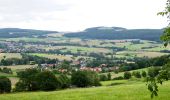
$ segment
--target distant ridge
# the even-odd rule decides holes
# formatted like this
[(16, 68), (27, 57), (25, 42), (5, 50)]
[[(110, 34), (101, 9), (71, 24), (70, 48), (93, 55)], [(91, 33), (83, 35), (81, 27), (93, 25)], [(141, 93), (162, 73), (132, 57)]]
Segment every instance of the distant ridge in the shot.
[(120, 27), (91, 27), (93, 28), (88, 28), (81, 32), (75, 32), (63, 35), (67, 37), (74, 37), (88, 39), (138, 39), (147, 40), (160, 41), (160, 37), (163, 32), (163, 29), (128, 29)]
[(41, 36), (52, 33), (59, 33), (56, 31), (49, 31), (41, 30), (27, 29), (13, 28), (0, 28), (0, 37), (3, 38), (9, 38), (24, 37), (30, 37), (37, 36)]

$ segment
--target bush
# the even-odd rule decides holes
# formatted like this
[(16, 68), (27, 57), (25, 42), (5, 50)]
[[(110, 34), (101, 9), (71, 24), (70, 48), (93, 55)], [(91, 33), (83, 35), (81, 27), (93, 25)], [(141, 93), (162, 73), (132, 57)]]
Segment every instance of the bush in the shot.
[(37, 84), (36, 75), (37, 74), (40, 72), (36, 69), (27, 69), (24, 71), (18, 72), (17, 75), (20, 79), (18, 83), (17, 81), (17, 83), (14, 90), (16, 91), (20, 91), (18, 92), (23, 91), (35, 91), (39, 89), (39, 84)]
[(55, 77), (55, 76), (52, 72), (46, 71), (42, 72), (41, 72), (36, 75), (36, 79), (38, 86), (39, 84), (39, 88), (40, 90), (49, 91), (54, 90), (61, 87), (61, 81)]
[(146, 71), (142, 71), (142, 77), (146, 77), (147, 75)]
[(13, 90), (14, 92), (18, 92), (27, 91), (28, 90), (27, 86), (28, 86), (26, 82), (27, 81), (23, 81), (21, 80), (15, 84), (15, 88)]
[(4, 76), (0, 76), (0, 93), (7, 93), (11, 92), (11, 81), (9, 80), (10, 79)]
[(95, 86), (99, 86), (100, 84), (98, 75), (94, 72), (90, 71), (78, 71), (73, 73), (72, 74), (71, 81), (73, 85), (77, 86), (78, 87), (82, 87)]
[(124, 75), (124, 79), (130, 79), (131, 77), (131, 73), (129, 72), (125, 72)]
[(113, 78), (113, 80), (121, 80), (125, 79), (121, 76), (120, 76)]
[(148, 72), (148, 76), (151, 77), (155, 77), (159, 74), (160, 68), (156, 67), (151, 67), (153, 68), (149, 68)]
[(12, 68), (3, 67), (5, 68), (1, 69), (1, 72), (9, 74), (12, 74), (13, 73), (11, 69)]
[(62, 74), (57, 78), (61, 81), (61, 88), (69, 88), (71, 86), (71, 82), (70, 77), (69, 79), (66, 75)]
[(139, 71), (135, 71), (131, 74), (137, 78), (141, 78), (141, 75)]
[(108, 73), (107, 76), (108, 80), (111, 80), (111, 73)]
[(101, 75), (100, 76), (100, 81), (107, 81), (108, 79), (109, 78), (105, 75), (103, 74)]

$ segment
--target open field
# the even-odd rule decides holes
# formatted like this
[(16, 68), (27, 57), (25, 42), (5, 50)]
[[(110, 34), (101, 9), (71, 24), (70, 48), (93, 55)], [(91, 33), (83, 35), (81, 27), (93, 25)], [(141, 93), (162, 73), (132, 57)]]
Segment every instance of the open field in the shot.
[(168, 55), (170, 53), (163, 53), (157, 52), (143, 51), (120, 51), (122, 52), (118, 52), (117, 51), (116, 56), (122, 56), (123, 58), (123, 56), (127, 57), (125, 56), (130, 57), (149, 57), (150, 58), (157, 57), (165, 55)]
[[(112, 76), (112, 78), (118, 77), (119, 76), (123, 76), (124, 74), (124, 72), (120, 72), (116, 74), (115, 72), (110, 72)], [(128, 72), (138, 71), (140, 72), (144, 71), (148, 71), (148, 68), (141, 68), (143, 69), (132, 70)], [(100, 73), (103, 74), (109, 74), (107, 73)]]
[[(139, 43), (134, 43), (130, 40), (109, 40), (91, 39), (87, 39), (73, 38), (69, 38), (65, 37), (60, 34), (59, 36), (53, 36), (56, 34), (52, 34), (52, 36), (53, 37), (41, 38), (30, 38), (26, 37), (18, 38), (9, 38), (7, 41), (13, 41), (18, 42), (22, 40), (23, 41), (27, 42), (27, 43), (23, 45), (22, 44), (23, 48), (30, 50), (30, 48), (37, 49), (46, 50), (44, 51), (49, 52), (49, 50), (55, 51), (56, 50), (60, 51), (61, 54), (69, 54), (71, 53), (80, 55), (81, 54), (87, 55), (91, 53), (103, 54), (107, 54), (109, 56), (113, 55), (116, 57), (120, 58), (127, 57), (125, 58), (142, 57), (146, 56), (150, 57), (154, 57), (161, 56), (168, 53), (164, 53), (160, 51), (166, 50), (170, 50), (170, 46), (169, 46), (165, 48), (162, 43), (154, 41), (142, 40), (139, 41)], [(35, 55), (43, 56), (49, 58), (58, 58), (59, 60), (68, 59), (70, 59), (68, 57), (64, 56), (58, 56), (57, 52), (55, 56), (43, 54), (44, 55), (36, 53), (38, 54)], [(21, 57), (16, 53), (12, 53), (14, 54), (6, 54), (7, 58), (15, 57)], [(0, 38), (1, 42), (6, 41), (6, 40), (4, 38)], [(0, 54), (0, 59), (2, 59), (4, 55), (2, 54)], [(55, 44), (56, 45), (51, 45), (51, 44)]]
[[(20, 99), (25, 100), (151, 100), (150, 96), (150, 92), (148, 91), (145, 83), (143, 82), (137, 82), (133, 81), (128, 84), (130, 82), (125, 80), (118, 82), (121, 83), (121, 84), (113, 86), (104, 86), (100, 87), (86, 88), (70, 89), (57, 91), (51, 92), (32, 92), (22, 93), (4, 94), (0, 95), (0, 99), (3, 100), (16, 100)], [(170, 82), (166, 82), (161, 86), (159, 88), (159, 96), (154, 98), (153, 100), (169, 100), (170, 92)], [(114, 84), (114, 81), (113, 82)]]
[(21, 58), (23, 57), (19, 54), (21, 53), (0, 53), (0, 60), (3, 59), (4, 55), (6, 59), (9, 58)]
[(30, 55), (35, 55), (36, 56), (43, 57), (51, 59), (55, 59), (64, 60), (71, 60), (72, 58), (71, 57), (73, 56), (69, 55), (60, 55), (54, 54), (50, 54), (36, 53), (30, 53)]

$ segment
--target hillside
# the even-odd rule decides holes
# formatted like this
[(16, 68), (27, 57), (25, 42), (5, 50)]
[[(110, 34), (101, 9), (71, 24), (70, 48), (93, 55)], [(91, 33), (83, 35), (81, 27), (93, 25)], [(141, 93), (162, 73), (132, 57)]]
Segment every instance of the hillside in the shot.
[[(28, 92), (20, 93), (8, 94), (0, 95), (1, 100), (11, 100), (12, 97), (12, 100), (16, 100), (20, 99), (25, 100), (151, 100), (150, 96), (150, 92), (147, 89), (146, 84), (145, 82), (127, 81), (123, 80), (121, 81), (116, 81), (118, 82), (113, 81), (110, 83), (119, 83), (119, 85), (113, 86), (107, 86), (88, 88), (69, 89), (59, 91), (47, 92)], [(165, 82), (164, 85), (160, 86), (159, 91), (159, 96), (154, 98), (154, 100), (169, 100), (170, 90), (170, 82)], [(103, 84), (105, 84), (104, 82)]]
[(41, 36), (42, 36), (46, 34), (55, 33), (59, 33), (55, 31), (48, 31), (40, 30), (26, 29), (12, 28), (3, 28), (1, 29), (0, 30), (0, 37), (3, 38), (10, 38), (25, 37), (29, 37), (38, 36), (36, 37)]
[(118, 27), (95, 27), (93, 28), (89, 28), (81, 32), (77, 32), (66, 34), (63, 36), (70, 37), (75, 37), (87, 39), (137, 39), (148, 40), (159, 41), (160, 39), (160, 35), (162, 34), (163, 30), (161, 29), (129, 29)]

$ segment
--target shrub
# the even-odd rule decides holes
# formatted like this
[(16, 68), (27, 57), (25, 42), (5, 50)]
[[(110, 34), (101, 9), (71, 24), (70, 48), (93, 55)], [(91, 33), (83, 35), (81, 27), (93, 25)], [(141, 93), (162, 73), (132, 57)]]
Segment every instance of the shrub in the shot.
[(111, 73), (108, 73), (107, 76), (108, 80), (111, 80)]
[(130, 79), (131, 77), (131, 73), (129, 72), (125, 72), (124, 75), (124, 79)]
[(141, 75), (139, 71), (134, 71), (132, 74), (137, 78), (141, 78)]
[(13, 90), (14, 92), (18, 92), (27, 91), (27, 83), (25, 81), (21, 81), (21, 80), (15, 84), (15, 88)]
[(49, 91), (54, 90), (61, 87), (61, 81), (55, 77), (55, 76), (52, 72), (46, 71), (42, 72), (41, 72), (36, 75), (36, 79), (38, 86), (39, 84), (39, 88), (40, 90)]
[(159, 74), (160, 68), (156, 67), (151, 67), (153, 68), (149, 68), (148, 72), (148, 76), (151, 77), (155, 77)]
[(14, 90), (16, 91), (20, 91), (18, 92), (23, 91), (34, 91), (38, 90), (38, 86), (39, 86), (37, 83), (36, 77), (34, 76), (40, 72), (36, 69), (26, 69), (25, 71), (21, 71), (17, 73), (17, 75), (20, 79), (18, 83), (16, 85)]
[(5, 67), (1, 70), (3, 73), (12, 74), (13, 73), (11, 69), (6, 67)]
[(142, 77), (146, 77), (147, 75), (146, 71), (142, 71)]
[(90, 71), (78, 71), (73, 73), (72, 72), (72, 77), (71, 78), (72, 84), (78, 87), (82, 87), (95, 86), (99, 86), (100, 84), (98, 75), (94, 72)]
[(69, 79), (66, 75), (62, 74), (57, 78), (61, 81), (61, 88), (69, 88), (71, 86), (71, 82), (70, 77)]
[(107, 81), (108, 79), (109, 78), (105, 75), (103, 74), (101, 75), (100, 76), (100, 81)]
[(113, 78), (113, 80), (121, 80), (125, 79), (121, 76), (120, 76)]
[(0, 93), (7, 93), (11, 92), (11, 81), (9, 80), (10, 79), (4, 76), (0, 76)]

